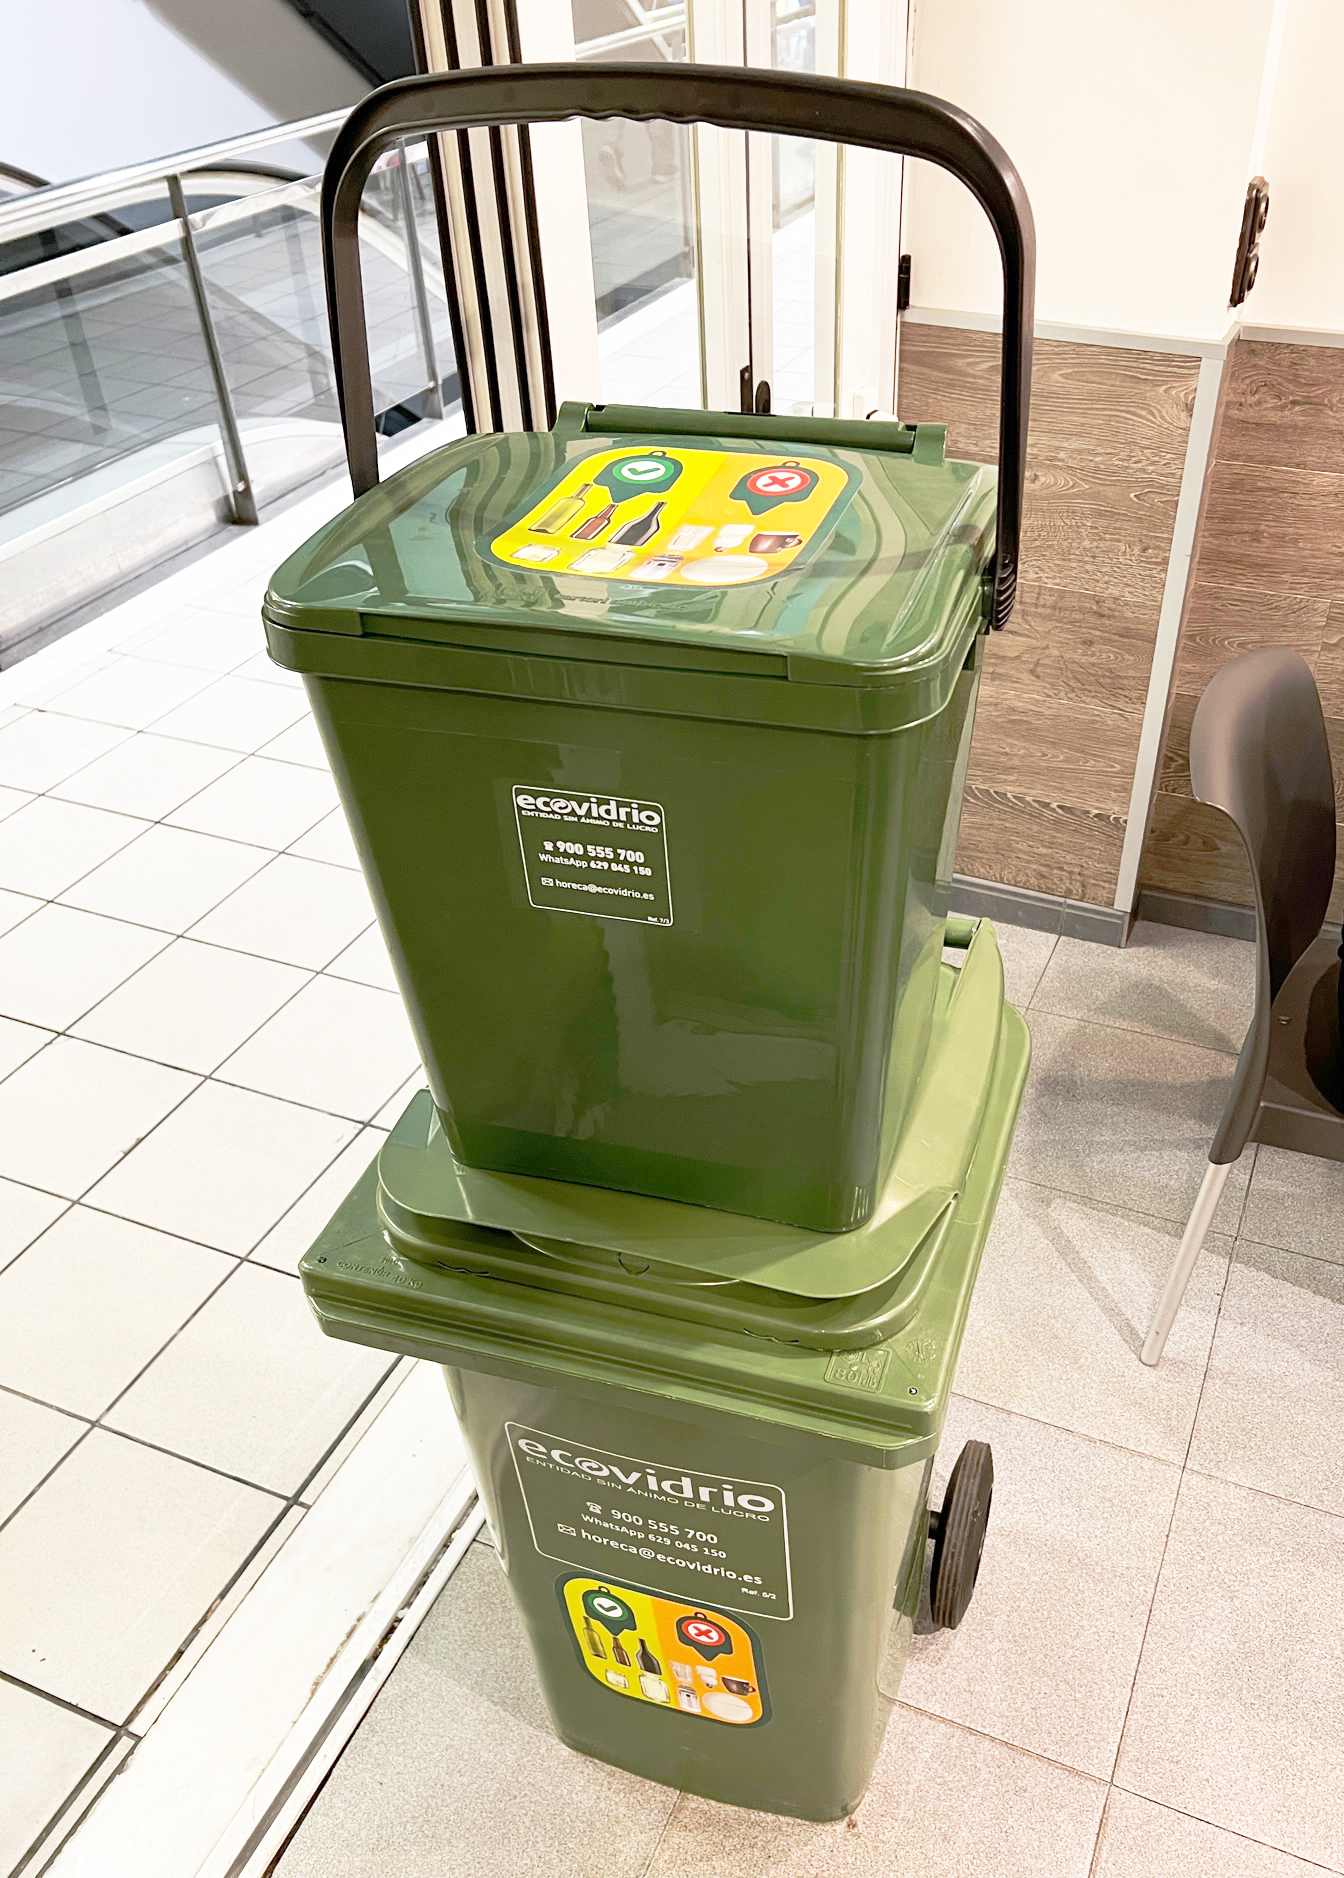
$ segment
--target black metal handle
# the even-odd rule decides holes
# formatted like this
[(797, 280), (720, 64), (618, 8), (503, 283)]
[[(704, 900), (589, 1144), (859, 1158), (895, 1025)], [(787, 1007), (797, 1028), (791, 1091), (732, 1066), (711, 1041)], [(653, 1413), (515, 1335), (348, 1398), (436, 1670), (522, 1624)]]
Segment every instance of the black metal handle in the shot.
[(1014, 604), (1021, 528), (1031, 364), (1035, 242), (1032, 216), (1021, 177), (994, 137), (968, 114), (927, 94), (832, 78), (695, 64), (503, 65), (397, 81), (371, 92), (351, 113), (336, 138), (323, 175), (322, 208), (325, 272), (335, 369), (352, 483), (357, 496), (379, 482), (357, 224), (362, 192), (373, 164), (385, 149), (404, 138), (439, 131), (583, 118), (696, 123), (809, 138), (927, 159), (950, 171), (969, 188), (985, 209), (998, 239), (1004, 280), (998, 505), (992, 624), (1002, 628)]

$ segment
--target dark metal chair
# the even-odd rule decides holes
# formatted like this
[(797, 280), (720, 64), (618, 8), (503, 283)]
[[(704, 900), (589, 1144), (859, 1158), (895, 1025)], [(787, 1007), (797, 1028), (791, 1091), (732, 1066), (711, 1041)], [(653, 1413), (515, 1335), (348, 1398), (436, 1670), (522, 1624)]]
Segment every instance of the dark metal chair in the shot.
[(1338, 932), (1321, 930), (1332, 888), (1336, 853), (1334, 783), (1323, 717), (1314, 678), (1300, 655), (1282, 648), (1246, 654), (1221, 670), (1206, 688), (1195, 713), (1189, 751), (1195, 799), (1221, 809), (1234, 823), (1247, 851), (1255, 894), (1257, 963), (1255, 1005), (1201, 1188), (1141, 1352), (1144, 1364), (1157, 1364), (1231, 1168), (1250, 1140), (1344, 1162), (1344, 1069), (1341, 1065), (1340, 953)]

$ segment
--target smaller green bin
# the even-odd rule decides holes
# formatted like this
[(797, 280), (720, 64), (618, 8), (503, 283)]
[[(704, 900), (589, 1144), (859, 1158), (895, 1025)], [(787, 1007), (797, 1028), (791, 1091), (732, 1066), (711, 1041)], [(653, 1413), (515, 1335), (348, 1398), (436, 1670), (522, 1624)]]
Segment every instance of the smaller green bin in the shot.
[(835, 1232), (863, 1224), (876, 1205), (925, 1049), (988, 606), (997, 489), (993, 470), (945, 459), (942, 427), (568, 406), (552, 432), (472, 437), (398, 473), (333, 522), (276, 572), (264, 608), (272, 657), (303, 674), (453, 1151), (468, 1165), (617, 1188)]
[(427, 1092), (411, 1104), (371, 1169), (301, 1264), (304, 1289), (326, 1334), (442, 1363), (510, 1587), (526, 1626), (556, 1731), (570, 1746), (643, 1776), (720, 1801), (818, 1820), (847, 1815), (864, 1794), (900, 1673), (922, 1582), (931, 1464), (1025, 1078), (1030, 1046), (1021, 1017), (1002, 1001), (1002, 970), (991, 928), (953, 921), (951, 942), (970, 946), (960, 971), (940, 966), (927, 1059), (874, 1221), (846, 1235), (822, 1235), (699, 1208), (465, 1168), (455, 1158)]

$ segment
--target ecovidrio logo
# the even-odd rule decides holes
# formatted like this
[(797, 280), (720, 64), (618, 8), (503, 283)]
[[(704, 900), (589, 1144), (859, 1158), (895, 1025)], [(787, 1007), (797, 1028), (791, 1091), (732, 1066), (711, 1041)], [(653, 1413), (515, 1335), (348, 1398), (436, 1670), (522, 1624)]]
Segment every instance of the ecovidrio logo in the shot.
[(534, 1543), (541, 1554), (596, 1574), (623, 1576), (657, 1594), (699, 1607), (707, 1596), (722, 1608), (789, 1621), (792, 1613), (787, 1505), (784, 1489), (777, 1484), (699, 1469), (692, 1463), (712, 1457), (702, 1453), (679, 1460), (614, 1452), (560, 1433), (509, 1422), (505, 1426)]
[(660, 830), (663, 825), (663, 810), (656, 804), (591, 793), (585, 795), (573, 794), (538, 793), (514, 788), (514, 800), (518, 814), (544, 816), (632, 829)]

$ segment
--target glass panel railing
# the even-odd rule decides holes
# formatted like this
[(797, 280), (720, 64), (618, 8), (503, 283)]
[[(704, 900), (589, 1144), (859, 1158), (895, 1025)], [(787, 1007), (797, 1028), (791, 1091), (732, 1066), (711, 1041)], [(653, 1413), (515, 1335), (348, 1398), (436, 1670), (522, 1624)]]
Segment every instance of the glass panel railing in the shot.
[[(218, 445), (226, 398), (251, 478), (263, 496), (279, 494), (340, 459), (341, 447), (323, 292), (318, 178), (275, 182), (254, 177), (233, 197), (213, 174), (206, 188), (182, 178), (201, 291), (194, 290), (178, 223), (137, 184), (136, 227), (111, 204), (83, 224), (79, 244), (29, 228), (8, 244), (0, 214), (0, 246), (16, 264), (0, 274), (0, 514), (102, 471), (152, 449), (155, 463)], [(457, 371), (424, 143), (386, 156), (370, 181), (362, 227), (371, 355), (381, 429), (391, 432), (458, 401)]]
[[(216, 408), (206, 350), (186, 276), (175, 247), (151, 247), (84, 268), (72, 278), (52, 280), (0, 300), (0, 513), (127, 456), (178, 439), (213, 435)], [(19, 287), (23, 276), (9, 276), (5, 287)]]

